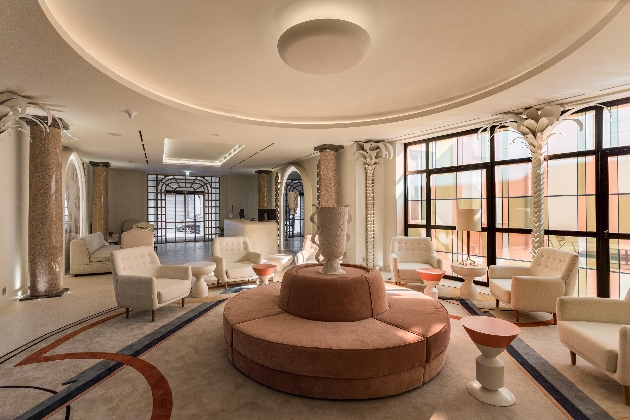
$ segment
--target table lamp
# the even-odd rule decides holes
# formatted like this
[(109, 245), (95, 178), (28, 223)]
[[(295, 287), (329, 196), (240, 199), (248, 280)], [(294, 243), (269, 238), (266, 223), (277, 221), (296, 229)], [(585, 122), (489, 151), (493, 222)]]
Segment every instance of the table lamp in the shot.
[(481, 209), (457, 209), (456, 218), (456, 229), (459, 231), (467, 231), (467, 258), (459, 263), (463, 265), (478, 265), (470, 257), (470, 231), (481, 231)]

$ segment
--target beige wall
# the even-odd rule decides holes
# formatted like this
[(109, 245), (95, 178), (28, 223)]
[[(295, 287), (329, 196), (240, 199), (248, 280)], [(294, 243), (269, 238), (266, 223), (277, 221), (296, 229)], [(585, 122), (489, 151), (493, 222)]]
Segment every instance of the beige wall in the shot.
[[(0, 197), (0, 219), (0, 307), (5, 306), (21, 295), (27, 293), (28, 287), (28, 164), (30, 134), (13, 130), (11, 137), (8, 132), (0, 135)], [(24, 123), (24, 129), (28, 131), (28, 127)], [(6, 289), (3, 296), (2, 289)]]
[(258, 176), (255, 174), (244, 174), (240, 175), (228, 175), (220, 177), (220, 223), (223, 227), (223, 220), (227, 217), (233, 205), (233, 214), (234, 218), (238, 218), (239, 211), (241, 208), (245, 210), (245, 219), (258, 218)]
[(148, 198), (147, 185), (147, 174), (143, 172), (110, 168), (108, 174), (108, 230), (117, 234), (121, 233), (123, 222), (128, 219), (135, 219), (143, 221), (147, 221), (147, 202)]

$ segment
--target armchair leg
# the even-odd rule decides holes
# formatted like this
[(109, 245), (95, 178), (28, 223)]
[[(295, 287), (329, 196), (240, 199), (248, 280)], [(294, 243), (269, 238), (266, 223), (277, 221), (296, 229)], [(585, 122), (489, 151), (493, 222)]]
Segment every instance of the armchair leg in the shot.
[(571, 364), (574, 365), (576, 365), (576, 353), (572, 351), (570, 351)]
[(630, 406), (630, 386), (622, 386), (623, 390), (624, 400), (625, 405)]
[(184, 307), (185, 303), (185, 298), (182, 298), (182, 307)]
[(154, 308), (152, 311), (152, 322), (155, 322), (155, 317), (156, 311)]
[(553, 315), (553, 325), (557, 325), (557, 314), (555, 313), (551, 314)]
[(126, 314), (125, 312), (126, 316), (126, 319), (130, 318), (129, 317), (130, 310), (129, 308), (125, 308), (126, 310)]
[(494, 304), (496, 304), (496, 308), (499, 308), (499, 300), (497, 299), (495, 299), (496, 303)]
[(519, 320), (519, 311), (514, 310), (516, 311), (514, 311), (515, 315), (516, 323), (517, 323), (521, 322)]

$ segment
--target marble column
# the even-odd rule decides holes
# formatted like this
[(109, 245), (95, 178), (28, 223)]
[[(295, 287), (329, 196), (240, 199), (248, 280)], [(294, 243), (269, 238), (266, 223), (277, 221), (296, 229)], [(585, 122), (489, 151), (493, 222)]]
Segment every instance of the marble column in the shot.
[(337, 184), (338, 180), (337, 165), (337, 152), (343, 149), (343, 146), (330, 144), (324, 144), (314, 148), (314, 150), (320, 153), (319, 168), (319, 205), (322, 207), (338, 207), (338, 197)]
[(268, 170), (258, 170), (254, 172), (258, 175), (258, 209), (269, 209), (269, 177), (272, 171)]
[[(60, 126), (64, 122), (55, 120), (46, 130), (32, 121), (28, 121), (31, 140), (29, 156), (29, 207), (28, 230), (28, 254), (30, 282), (29, 296), (32, 298), (59, 295), (63, 293), (62, 281), (63, 275), (63, 229), (64, 225), (63, 212), (62, 159), (62, 147), (61, 143), (62, 129), (68, 128)], [(46, 125), (46, 119), (39, 119)]]
[(110, 166), (110, 162), (97, 162), (91, 161), (89, 162), (92, 167), (92, 225), (91, 233), (101, 232), (106, 239), (108, 236), (108, 169)]

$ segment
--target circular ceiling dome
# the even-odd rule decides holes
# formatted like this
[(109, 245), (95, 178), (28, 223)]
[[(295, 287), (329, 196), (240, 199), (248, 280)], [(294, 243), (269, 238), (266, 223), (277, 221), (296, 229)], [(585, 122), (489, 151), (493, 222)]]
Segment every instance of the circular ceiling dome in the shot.
[(338, 73), (351, 69), (361, 63), (368, 53), (371, 43), (371, 39), (368, 33), (358, 25), (341, 19), (317, 19), (300, 23), (291, 27), (282, 34), (278, 41), (278, 51), (281, 58), (287, 65), (296, 70), (304, 73), (316, 75), (326, 75)]

